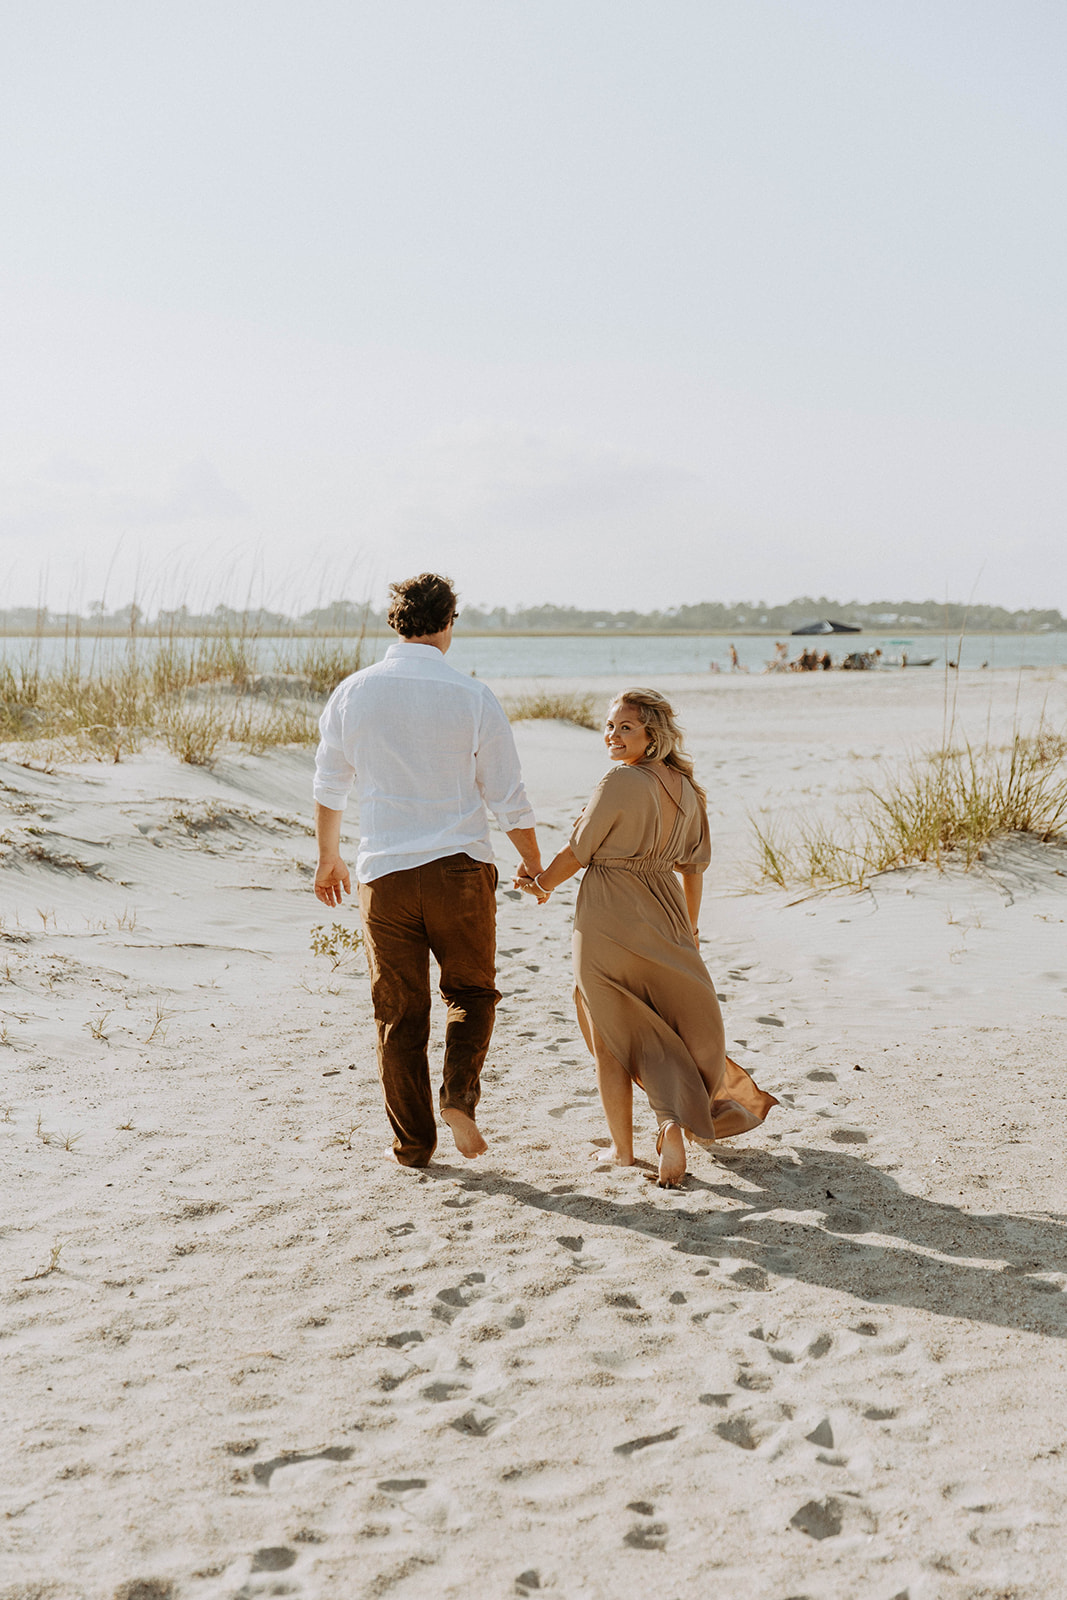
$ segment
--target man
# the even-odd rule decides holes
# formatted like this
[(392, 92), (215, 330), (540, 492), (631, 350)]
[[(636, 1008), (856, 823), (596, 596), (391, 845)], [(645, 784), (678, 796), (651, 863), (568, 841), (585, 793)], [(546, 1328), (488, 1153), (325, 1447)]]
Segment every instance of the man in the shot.
[(461, 1154), (472, 1159), (488, 1148), (475, 1122), (480, 1074), (489, 1045), (499, 994), (495, 987), (495, 869), (488, 833), (487, 806), (507, 833), (530, 877), (541, 871), (541, 858), (509, 722), (487, 687), (447, 666), (458, 598), (448, 578), (426, 573), (390, 586), (389, 625), (401, 636), (380, 662), (347, 678), (336, 688), (321, 719), (314, 792), (319, 860), (314, 893), (324, 905), (337, 906), (350, 888), (349, 873), (339, 853), (343, 810), (354, 782), (359, 800), (361, 835), (356, 866), (358, 895), (371, 974), (379, 1070), (396, 1159), (402, 1166), (427, 1166), (437, 1138), (427, 1055), (430, 1015), (429, 954), (440, 963), (440, 990), (448, 1008), (440, 1108)]

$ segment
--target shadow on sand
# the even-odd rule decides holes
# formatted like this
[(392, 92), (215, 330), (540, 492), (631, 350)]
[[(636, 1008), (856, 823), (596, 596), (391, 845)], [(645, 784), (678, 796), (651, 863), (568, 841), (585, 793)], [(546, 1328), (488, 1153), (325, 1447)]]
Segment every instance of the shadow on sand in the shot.
[[(774, 1278), (791, 1278), (850, 1295), (866, 1303), (915, 1307), (933, 1314), (1067, 1338), (1067, 1293), (1034, 1274), (1063, 1273), (1067, 1265), (1067, 1217), (1052, 1213), (1032, 1215), (978, 1214), (908, 1193), (888, 1174), (852, 1155), (803, 1147), (784, 1154), (762, 1150), (723, 1154), (715, 1180), (693, 1177), (670, 1205), (641, 1200), (626, 1204), (593, 1194), (577, 1184), (545, 1189), (489, 1171), (431, 1165), (426, 1174), (459, 1182), (468, 1194), (504, 1195), (523, 1205), (583, 1223), (619, 1227), (710, 1261), (749, 1262), (737, 1284), (742, 1288), (772, 1287)], [(706, 1203), (715, 1199), (732, 1201), (735, 1207), (723, 1212)], [(706, 1202), (697, 1209), (687, 1202), (698, 1193)]]

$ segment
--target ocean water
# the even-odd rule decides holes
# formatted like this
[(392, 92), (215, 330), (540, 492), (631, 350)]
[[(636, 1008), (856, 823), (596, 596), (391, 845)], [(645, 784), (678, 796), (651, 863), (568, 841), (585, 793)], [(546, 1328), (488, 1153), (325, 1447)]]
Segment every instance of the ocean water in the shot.
[[(450, 664), (483, 678), (610, 676), (634, 677), (730, 671), (729, 646), (734, 643), (741, 667), (751, 673), (762, 672), (774, 657), (774, 638), (737, 636), (734, 640), (719, 635), (648, 636), (604, 635), (575, 637), (455, 638), (448, 656)], [(929, 671), (943, 669), (947, 659), (965, 669), (1067, 665), (1067, 633), (1034, 635), (978, 635), (963, 638), (961, 650), (958, 636), (948, 638), (865, 633), (811, 638), (783, 636), (792, 661), (809, 645), (828, 652), (837, 666), (849, 652), (882, 650), (884, 660), (935, 657)]]
[[(448, 656), (449, 664), (484, 679), (531, 678), (619, 677), (636, 680), (673, 675), (730, 671), (729, 646), (735, 644), (742, 670), (759, 674), (774, 656), (774, 638), (739, 635), (732, 639), (716, 635), (645, 636), (605, 633), (588, 636), (456, 636)], [(790, 661), (810, 646), (829, 651), (836, 666), (848, 652), (882, 650), (884, 661), (933, 656), (930, 672), (944, 668), (946, 660), (958, 663), (962, 670), (1067, 666), (1067, 633), (1019, 634), (979, 634), (957, 637), (865, 633), (811, 638), (785, 636)], [(0, 638), (0, 658), (15, 664), (37, 655), (44, 669), (59, 667), (71, 648), (63, 639)], [(83, 668), (123, 658), (129, 643), (121, 639), (83, 640), (78, 654)], [(292, 653), (293, 641), (260, 640), (255, 649), (261, 670), (270, 671), (279, 655)], [(148, 658), (158, 645), (149, 635), (137, 640), (137, 651)], [(373, 656), (382, 656), (391, 639), (383, 637), (367, 641)]]

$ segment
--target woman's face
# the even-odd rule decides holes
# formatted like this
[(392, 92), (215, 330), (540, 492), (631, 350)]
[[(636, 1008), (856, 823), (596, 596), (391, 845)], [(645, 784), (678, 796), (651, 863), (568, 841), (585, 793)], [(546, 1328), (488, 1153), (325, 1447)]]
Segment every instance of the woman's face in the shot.
[(605, 724), (605, 743), (612, 760), (631, 765), (645, 759), (645, 753), (649, 735), (640, 720), (634, 707), (622, 702), (616, 702), (610, 707)]

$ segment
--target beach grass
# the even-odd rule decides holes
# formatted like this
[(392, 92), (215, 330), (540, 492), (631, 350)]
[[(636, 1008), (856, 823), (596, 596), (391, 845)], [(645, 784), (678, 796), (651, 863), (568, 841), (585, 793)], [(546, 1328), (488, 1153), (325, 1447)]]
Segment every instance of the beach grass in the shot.
[(830, 818), (750, 819), (754, 833), (759, 877), (785, 887), (861, 887), (877, 874), (919, 863), (932, 863), (940, 869), (951, 861), (972, 869), (995, 841), (1020, 833), (1046, 842), (1067, 836), (1067, 737), (1042, 725), (1030, 736), (1017, 731), (1008, 747), (945, 748), (917, 757), (860, 791), (854, 808)]
[(267, 651), (255, 633), (222, 633), (204, 638), (133, 636), (116, 650), (84, 650), (81, 641), (72, 641), (56, 665), (43, 664), (40, 641), (28, 641), (19, 655), (0, 657), (0, 744), (24, 745), (49, 758), (120, 761), (149, 742), (161, 742), (185, 763), (208, 767), (229, 747), (255, 754), (280, 745), (306, 745), (315, 741), (321, 702), (339, 682), (370, 659), (364, 638), (351, 641), (312, 635), (271, 642)]
[(601, 721), (596, 712), (596, 698), (588, 694), (542, 691), (505, 699), (504, 706), (510, 721), (533, 720), (561, 720), (587, 729), (600, 730)]

